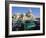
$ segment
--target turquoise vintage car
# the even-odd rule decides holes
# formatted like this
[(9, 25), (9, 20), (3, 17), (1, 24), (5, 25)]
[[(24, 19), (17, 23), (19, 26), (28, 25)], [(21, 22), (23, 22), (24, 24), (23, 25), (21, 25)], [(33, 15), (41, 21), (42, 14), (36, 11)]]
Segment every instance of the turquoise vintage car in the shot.
[[(30, 30), (34, 29), (35, 25), (36, 26), (34, 21), (30, 21), (32, 22), (28, 21), (23, 22), (19, 20), (17, 22), (18, 24), (24, 24), (24, 25), (23, 29), (26, 30)], [(21, 26), (22, 26), (23, 25), (21, 25)]]

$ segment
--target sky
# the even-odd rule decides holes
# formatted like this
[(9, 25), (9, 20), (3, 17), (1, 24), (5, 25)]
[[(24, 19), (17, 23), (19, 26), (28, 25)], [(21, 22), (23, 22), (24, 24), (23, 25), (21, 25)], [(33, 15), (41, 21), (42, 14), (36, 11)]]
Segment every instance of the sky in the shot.
[(31, 10), (33, 15), (36, 16), (38, 16), (39, 18), (40, 14), (40, 8), (30, 7), (12, 7), (12, 12), (13, 14), (20, 13), (26, 13), (30, 10)]

